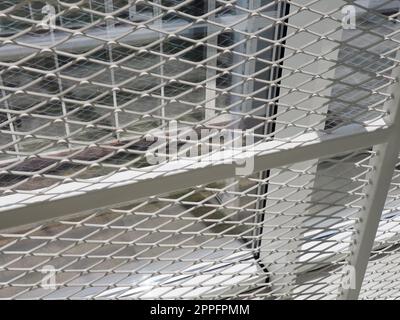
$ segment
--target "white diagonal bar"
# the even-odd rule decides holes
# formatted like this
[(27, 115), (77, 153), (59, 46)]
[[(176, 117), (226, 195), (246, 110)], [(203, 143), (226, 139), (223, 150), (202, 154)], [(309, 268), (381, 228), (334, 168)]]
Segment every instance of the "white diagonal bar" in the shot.
[[(354, 278), (353, 285), (341, 289), (339, 299), (357, 299), (360, 291), (372, 248), (379, 223), (382, 211), (384, 207), (393, 174), (400, 150), (400, 145), (398, 137), (400, 136), (400, 81), (399, 83), (400, 68), (396, 67), (393, 71), (397, 81), (392, 86), (391, 91), (394, 98), (389, 101), (386, 107), (389, 112), (388, 119), (393, 130), (390, 135), (388, 141), (373, 148), (376, 154), (371, 163), (373, 169), (369, 174), (368, 178), (369, 182), (365, 189), (366, 197), (365, 204), (360, 212), (360, 221), (356, 227), (356, 232), (353, 241), (353, 248), (349, 260), (349, 264), (353, 269), (355, 273), (349, 276)], [(400, 56), (397, 53), (397, 60)]]
[(175, 160), (161, 166), (147, 167), (145, 171), (141, 169), (123, 171), (110, 176), (77, 182), (64, 183), (49, 190), (35, 190), (31, 192), (18, 192), (0, 197), (0, 229), (4, 229), (46, 220), (50, 220), (71, 214), (108, 207), (117, 204), (132, 202), (147, 197), (233, 177), (237, 167), (237, 163), (254, 156), (254, 172), (322, 157), (326, 157), (340, 153), (357, 150), (385, 142), (393, 132), (393, 127), (382, 126), (382, 120), (365, 127), (349, 125), (329, 134), (315, 132), (301, 135), (289, 142), (277, 141), (264, 142), (252, 147), (250, 151), (230, 150), (217, 152), (213, 157), (212, 161), (199, 161), (195, 159)]

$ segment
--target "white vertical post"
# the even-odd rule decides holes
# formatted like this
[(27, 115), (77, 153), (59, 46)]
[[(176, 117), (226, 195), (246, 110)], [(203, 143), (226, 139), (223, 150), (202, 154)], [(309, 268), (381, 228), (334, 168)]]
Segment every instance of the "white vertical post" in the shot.
[[(55, 39), (54, 33), (55, 23), (55, 7), (48, 2), (44, 5), (41, 13), (47, 15), (45, 22), (45, 26), (44, 24), (38, 24), (49, 29), (52, 46), (56, 44)], [(70, 147), (69, 137), (70, 135), (70, 130), (69, 125), (67, 119), (67, 111), (65, 103), (61, 98), (61, 105), (63, 117), (65, 132), (67, 139), (68, 143), (68, 147)], [(56, 71), (55, 74), (57, 81), (59, 92), (61, 93), (63, 89), (62, 84), (60, 77), (60, 72)], [(54, 65), (57, 70), (59, 69), (59, 65), (57, 53), (54, 51), (53, 57)], [(31, 19), (34, 20), (34, 15), (31, 3), (29, 3), (29, 7)], [(50, 76), (50, 80), (55, 75), (45, 75)]]
[[(67, 113), (67, 109), (64, 101), (61, 97), (61, 102), (62, 112), (64, 120), (63, 120), (65, 128), (66, 135), (68, 144), (68, 147), (72, 147), (69, 141), (70, 135), (70, 128), (68, 122)], [(56, 71), (56, 74), (55, 72), (57, 78), (58, 88), (60, 92), (61, 93), (63, 89), (62, 82), (61, 80), (59, 71)], [(57, 53), (54, 53), (54, 61), (56, 69), (57, 70), (59, 69), (59, 63)], [(55, 44), (54, 33), (53, 28), (51, 28), (51, 35), (52, 43)]]
[[(159, 36), (160, 42), (159, 46), (160, 50), (160, 56), (159, 60), (161, 64), (160, 67), (160, 83), (162, 84), (165, 80), (163, 79), (164, 75), (164, 59), (162, 55), (164, 51), (163, 40), (163, 36), (161, 32), (159, 32)], [(162, 85), (160, 89), (161, 99), (161, 106), (160, 114), (162, 118), (161, 123), (163, 124), (167, 123), (165, 121), (165, 85)], [(157, 23), (157, 27), (161, 30), (163, 26), (162, 15), (162, 10), (159, 6), (154, 6), (153, 9), (153, 14), (155, 17), (160, 16), (156, 23)], [(161, 5), (161, 0), (155, 0), (155, 4), (160, 5)]]
[[(233, 55), (233, 60), (232, 64), (237, 66), (233, 70), (234, 74), (231, 76), (232, 81), (231, 85), (235, 87), (231, 91), (231, 97), (230, 102), (232, 105), (235, 104), (233, 110), (238, 111), (242, 111), (242, 106), (244, 105), (243, 100), (241, 96), (243, 92), (244, 74), (244, 66), (245, 62), (242, 61), (243, 59), (240, 53), (246, 53), (246, 42), (244, 42), (244, 36), (238, 32), (234, 32), (233, 41), (235, 46), (232, 51)], [(247, 26), (247, 22), (243, 24), (236, 25), (234, 31), (237, 29), (246, 30)], [(242, 7), (246, 7), (246, 1), (242, 0), (238, 0), (236, 4)], [(236, 9), (238, 14), (240, 14), (240, 10)], [(238, 45), (235, 44), (240, 42), (240, 44)]]
[[(46, 28), (48, 28), (50, 32), (50, 37), (52, 45), (56, 45), (54, 30), (56, 26), (56, 16), (55, 18), (56, 12), (54, 6), (47, 1), (46, 4), (42, 9), (42, 14), (47, 14), (46, 24)], [(68, 122), (67, 113), (67, 109), (64, 101), (61, 97), (60, 101), (62, 110), (64, 126), (67, 143), (68, 147), (72, 147), (69, 141), (70, 133), (70, 128)], [(63, 90), (62, 82), (60, 77), (58, 56), (54, 50), (53, 57), (54, 65), (56, 69), (55, 76), (57, 79), (58, 89), (61, 94)], [(45, 76), (53, 80), (54, 75), (49, 74)], [(31, 15), (33, 14), (31, 5), (30, 5)], [(58, 10), (60, 7), (58, 5)]]
[[(14, 123), (11, 121), (12, 119), (11, 115), (8, 111), (7, 113), (7, 120), (10, 121), (9, 126), (12, 138), (12, 140), (14, 144), (13, 146), (18, 158), (20, 157), (19, 150), (18, 140), (16, 135), (15, 134), (15, 128)], [(7, 98), (4, 102), (5, 108), (8, 110), (10, 110), (9, 105), (8, 99)], [(1, 89), (1, 93), (3, 98), (7, 97), (6, 96), (6, 93), (4, 89)], [(4, 86), (2, 75), (0, 73), (0, 86)]]
[[(110, 71), (111, 81), (113, 88), (112, 92), (114, 112), (113, 113), (113, 120), (115, 128), (116, 136), (117, 140), (120, 140), (120, 136), (119, 113), (118, 103), (117, 96), (117, 92), (114, 87), (115, 83), (115, 69), (111, 66)], [(109, 42), (111, 33), (115, 26), (115, 21), (107, 19), (106, 24), (107, 34), (107, 38)], [(112, 13), (114, 8), (113, 4), (113, 0), (104, 0), (105, 12), (108, 13)], [(112, 65), (113, 62), (113, 57), (112, 46), (110, 43), (108, 46), (109, 60)]]
[[(248, 20), (246, 30), (250, 34), (249, 38), (246, 42), (246, 51), (247, 60), (244, 66), (244, 74), (247, 78), (244, 83), (243, 88), (243, 94), (246, 96), (250, 94), (254, 91), (254, 79), (249, 75), (254, 75), (256, 67), (256, 59), (253, 55), (257, 52), (257, 46), (258, 42), (256, 37), (253, 33), (257, 31), (259, 23), (258, 21), (258, 17), (254, 16)], [(257, 8), (260, 8), (261, 0), (249, 0), (249, 10), (255, 13)], [(252, 107), (252, 103), (250, 99), (244, 104), (242, 112), (249, 112)]]
[[(214, 46), (218, 45), (218, 36), (213, 36), (207, 40), (207, 48), (206, 53), (207, 57), (207, 61), (206, 72), (206, 77), (207, 81), (206, 86), (206, 91), (205, 95), (206, 99), (205, 108), (205, 118), (208, 119), (212, 118), (215, 114), (216, 100), (216, 82), (215, 75), (216, 77), (216, 72), (215, 68), (217, 64), (217, 60), (216, 56), (217, 54), (217, 50)], [(207, 37), (216, 32), (216, 27), (208, 22), (207, 25)], [(215, 0), (208, 0), (208, 12), (215, 10), (216, 6)], [(208, 21), (213, 21), (215, 18), (215, 13), (208, 16)], [(210, 57), (215, 57), (211, 59)]]
[[(233, 64), (238, 66), (234, 68), (233, 72), (237, 74), (232, 76), (232, 85), (237, 85), (232, 89), (233, 93), (238, 95), (231, 98), (231, 103), (235, 103), (241, 101), (234, 109), (242, 112), (246, 112), (250, 111), (252, 104), (251, 100), (243, 102), (244, 97), (252, 93), (254, 89), (254, 81), (248, 75), (254, 74), (256, 65), (255, 58), (250, 55), (257, 53), (257, 46), (258, 42), (256, 38), (252, 37), (252, 33), (256, 32), (259, 27), (266, 27), (263, 25), (259, 25), (258, 17), (249, 17), (242, 27), (241, 25), (235, 26), (235, 28), (240, 28), (241, 30), (250, 34), (249, 38), (244, 41), (245, 36), (241, 34), (234, 34), (234, 42), (241, 42), (241, 44), (236, 46), (234, 52), (238, 52), (233, 57)], [(255, 11), (255, 9), (260, 8), (261, 2), (260, 0), (249, 0), (247, 9)], [(247, 5), (247, 1), (239, 0), (237, 4), (245, 8)], [(248, 55), (250, 57), (243, 63), (243, 58), (240, 53)]]

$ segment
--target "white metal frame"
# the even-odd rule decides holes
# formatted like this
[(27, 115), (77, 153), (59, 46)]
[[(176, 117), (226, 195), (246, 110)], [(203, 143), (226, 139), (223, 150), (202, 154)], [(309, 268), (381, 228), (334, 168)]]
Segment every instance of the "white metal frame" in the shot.
[[(353, 248), (349, 263), (353, 268), (355, 280), (355, 286), (343, 289), (338, 298), (345, 299), (357, 299), (360, 291), (378, 227), (389, 189), (395, 167), (398, 160), (400, 149), (399, 139), (400, 133), (400, 68), (393, 69), (393, 77), (397, 78), (397, 83), (392, 86), (391, 91), (393, 98), (386, 107), (389, 112), (387, 121), (393, 130), (385, 142), (374, 147), (374, 151), (376, 155), (373, 159), (371, 164), (373, 168), (368, 178), (369, 183), (366, 188), (366, 193), (367, 197), (363, 209), (359, 215), (359, 223), (357, 227), (357, 232), (353, 240)], [(396, 59), (400, 58), (400, 54), (396, 54)]]
[[(348, 125), (330, 133), (311, 133), (301, 134), (291, 141), (271, 141), (258, 144), (251, 150), (220, 152), (215, 155), (212, 162), (199, 162), (195, 159), (178, 160), (140, 170), (124, 170), (109, 176), (78, 182), (68, 182), (57, 186), (49, 190), (45, 189), (32, 192), (17, 192), (0, 198), (0, 227), (4, 229), (55, 219), (69, 215), (108, 207), (117, 204), (127, 203), (160, 194), (233, 177), (240, 161), (254, 156), (254, 173), (304, 161), (309, 161), (342, 153), (374, 146), (375, 157), (372, 164), (374, 169), (369, 178), (369, 183), (366, 190), (367, 198), (356, 227), (357, 231), (353, 240), (349, 265), (355, 267), (356, 287), (342, 290), (339, 297), (343, 299), (354, 299), (358, 297), (384, 205), (392, 175), (400, 149), (398, 138), (400, 134), (400, 78), (400, 68), (395, 68), (393, 74), (397, 81), (393, 86), (392, 91), (394, 98), (387, 107), (389, 114), (388, 118), (363, 126)], [(209, 105), (212, 110), (213, 89), (215, 85), (212, 81), (206, 86), (210, 100)], [(5, 50), (0, 50), (0, 58), (11, 53)], [(117, 27), (111, 27), (108, 32), (116, 32)], [(211, 1), (211, 7), (216, 5)]]
[(325, 134), (312, 133), (300, 135), (291, 142), (270, 141), (259, 144), (250, 151), (242, 151), (219, 152), (214, 155), (213, 160), (208, 162), (195, 159), (179, 160), (169, 162), (163, 165), (149, 167), (145, 170), (125, 170), (110, 176), (62, 184), (49, 190), (37, 190), (31, 193), (15, 193), (1, 198), (0, 217), (0, 225), (5, 228), (57, 218), (67, 215), (111, 206), (115, 204), (132, 202), (147, 197), (211, 182), (234, 177), (236, 168), (242, 167), (236, 163), (254, 156), (254, 172), (304, 161), (331, 156), (339, 153), (366, 148), (370, 146), (386, 142), (391, 135), (396, 134), (393, 126), (385, 126), (383, 122), (379, 121), (368, 127), (347, 127), (351, 134), (347, 134), (345, 128), (339, 129), (337, 133)]

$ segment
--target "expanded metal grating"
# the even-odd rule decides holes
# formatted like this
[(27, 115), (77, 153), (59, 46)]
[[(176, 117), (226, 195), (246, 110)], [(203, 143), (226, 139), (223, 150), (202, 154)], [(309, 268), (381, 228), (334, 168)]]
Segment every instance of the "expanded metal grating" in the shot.
[(372, 251), (360, 297), (366, 299), (370, 298), (377, 299), (399, 299), (399, 293), (397, 289), (399, 282), (399, 272), (398, 268), (399, 258), (399, 171), (399, 164), (397, 164), (391, 183), (385, 207), (382, 213), (381, 220), (377, 232), (373, 251)]
[(325, 299), (348, 298), (396, 298), (399, 294), (397, 264), (398, 258), (397, 171), (399, 112), (399, 1), (285, 0), (67, 0), (29, 1), (5, 0), (0, 5), (0, 299)]
[[(1, 240), (1, 281), (4, 287), (0, 292), (3, 298), (153, 298), (283, 298), (291, 291), (294, 298), (334, 297), (341, 283), (341, 270), (348, 254), (355, 223), (364, 197), (365, 175), (370, 170), (369, 161), (373, 154), (366, 152), (348, 154), (314, 164), (299, 163), (265, 179), (260, 179), (257, 175), (246, 178), (226, 180), (180, 192), (154, 197), (142, 202), (100, 213), (96, 213), (3, 234)], [(42, 288), (43, 266), (55, 265), (59, 287), (52, 291)], [(258, 194), (258, 188), (269, 185), (265, 193)], [(318, 175), (313, 182), (309, 178), (318, 168)], [(261, 208), (259, 203), (268, 197), (267, 204)], [(296, 281), (292, 274), (299, 274), (300, 278)]]

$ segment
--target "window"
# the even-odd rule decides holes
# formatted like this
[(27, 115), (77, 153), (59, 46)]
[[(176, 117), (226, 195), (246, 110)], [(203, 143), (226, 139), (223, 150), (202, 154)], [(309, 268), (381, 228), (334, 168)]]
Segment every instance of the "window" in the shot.
[[(362, 276), (375, 273), (372, 264), (397, 243), (397, 191), (395, 159), (399, 150), (394, 140), (397, 120), (398, 16), (397, 1), (367, 3), (359, 0), (348, 11), (356, 16), (356, 28), (347, 28), (345, 1), (206, 0), (202, 1), (180, 0), (127, 1), (109, 0), (79, 2), (5, 1), (0, 5), (0, 92), (0, 226), (0, 251), (5, 261), (0, 267), (0, 296), (7, 298), (290, 298), (299, 299), (349, 297), (371, 297), (375, 295), (370, 283), (350, 289), (345, 286), (346, 268), (356, 268)], [(48, 291), (40, 280), (45, 266), (51, 268), (63, 285)], [(238, 133), (232, 146), (223, 134)], [(243, 162), (253, 168), (241, 175)], [(371, 252), (371, 261), (359, 252)], [(163, 156), (158, 164), (149, 160)], [(202, 136), (191, 141), (188, 135)]]

